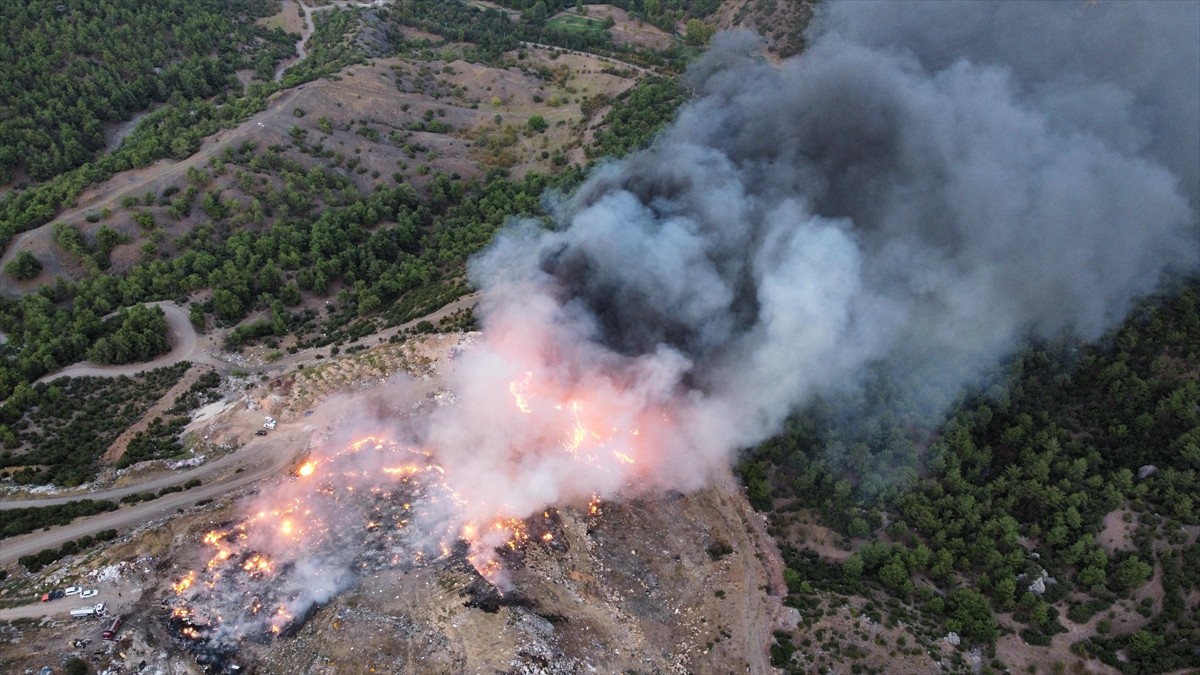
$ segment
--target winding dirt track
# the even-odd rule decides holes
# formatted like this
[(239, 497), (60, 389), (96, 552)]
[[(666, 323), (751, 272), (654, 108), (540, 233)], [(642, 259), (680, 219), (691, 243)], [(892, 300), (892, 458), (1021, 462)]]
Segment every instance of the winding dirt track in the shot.
[[(269, 437), (256, 438), (238, 452), (184, 474), (168, 476), (132, 487), (133, 492), (145, 490), (160, 483), (171, 483), (238, 467), (244, 470), (240, 473), (232, 473), (229, 478), (182, 492), (169, 494), (151, 501), (86, 518), (79, 519), (67, 525), (4, 540), (0, 548), (0, 566), (8, 565), (19, 558), (106, 529), (121, 529), (144, 523), (180, 508), (188, 507), (201, 500), (220, 496), (270, 476), (281, 476), (308, 440), (304, 429), (296, 428), (286, 433)], [(40, 500), (36, 502), (8, 502), (0, 505), (3, 509), (22, 506), (41, 505), (59, 500)], [(108, 493), (129, 493), (128, 487)], [(85, 497), (99, 498), (106, 493), (94, 493)]]
[(174, 302), (161, 301), (145, 304), (159, 306), (164, 312), (168, 324), (170, 351), (149, 361), (129, 364), (108, 366), (86, 362), (77, 363), (42, 377), (37, 382), (48, 382), (61, 377), (105, 376), (112, 377), (123, 375), (130, 376), (159, 367), (172, 365), (184, 361), (209, 364), (219, 368), (225, 368), (229, 365), (206, 353), (199, 346), (199, 340), (196, 332), (190, 321), (188, 312)]
[[(177, 485), (194, 478), (205, 480), (212, 476), (224, 476), (215, 482), (183, 492), (170, 494), (135, 506), (76, 520), (68, 525), (4, 540), (0, 544), (0, 567), (20, 557), (107, 529), (128, 527), (242, 487), (264, 478), (281, 474), (308, 443), (308, 426), (282, 424), (270, 437), (254, 437), (235, 453), (188, 471), (164, 475), (133, 485), (101, 491), (49, 498), (0, 501), (0, 511), (18, 508), (48, 506), (83, 499), (117, 499), (130, 494)], [(152, 362), (115, 367), (74, 365), (45, 379), (73, 375), (127, 375), (184, 360), (211, 363), (225, 370), (232, 366), (203, 352), (195, 331), (182, 308), (169, 302), (160, 303), (172, 323), (173, 347), (171, 352)], [(382, 340), (423, 320), (435, 322), (478, 301), (478, 294), (470, 294), (428, 315), (377, 334)], [(306, 360), (311, 360), (313, 350), (305, 350), (262, 368), (262, 372), (283, 372)]]

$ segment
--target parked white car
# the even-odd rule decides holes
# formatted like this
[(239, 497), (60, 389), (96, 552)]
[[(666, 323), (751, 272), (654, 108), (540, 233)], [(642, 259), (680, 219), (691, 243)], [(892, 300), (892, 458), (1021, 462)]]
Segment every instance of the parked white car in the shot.
[(76, 595), (81, 593), (83, 589), (80, 587), (74, 586), (66, 588), (65, 593), (67, 596)]
[(98, 591), (94, 589), (83, 590), (80, 594), (81, 598), (90, 598), (98, 595)]

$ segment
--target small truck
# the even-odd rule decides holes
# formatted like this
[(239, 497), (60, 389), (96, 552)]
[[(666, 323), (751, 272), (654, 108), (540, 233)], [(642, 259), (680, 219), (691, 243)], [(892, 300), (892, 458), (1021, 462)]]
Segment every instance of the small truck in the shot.
[(101, 602), (91, 606), (87, 606), (79, 607), (70, 611), (71, 616), (77, 618), (84, 618), (96, 616), (104, 616), (106, 607), (105, 603)]

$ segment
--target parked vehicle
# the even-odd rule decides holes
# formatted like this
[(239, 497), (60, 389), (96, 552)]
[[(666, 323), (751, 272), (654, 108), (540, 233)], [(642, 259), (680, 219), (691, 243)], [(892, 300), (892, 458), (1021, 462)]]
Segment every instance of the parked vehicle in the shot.
[(256, 437), (257, 436), (265, 436), (269, 433), (264, 429), (260, 429), (255, 432)]
[(98, 595), (98, 591), (94, 589), (88, 589), (81, 592), (80, 597), (83, 598), (90, 598)]
[(82, 587), (74, 586), (66, 588), (65, 593), (67, 595), (78, 595), (83, 591)]
[(70, 611), (71, 617), (82, 618), (97, 616), (105, 616), (106, 604), (104, 603), (98, 603), (94, 605), (79, 607)]
[(119, 615), (114, 618), (108, 626), (102, 633), (102, 638), (106, 640), (113, 640), (115, 637), (122, 624), (122, 617)]

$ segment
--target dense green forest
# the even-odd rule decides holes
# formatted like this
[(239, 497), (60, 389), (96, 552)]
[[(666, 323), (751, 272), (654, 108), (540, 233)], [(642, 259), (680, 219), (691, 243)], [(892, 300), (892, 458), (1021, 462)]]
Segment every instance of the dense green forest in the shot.
[(104, 147), (103, 123), (121, 121), (168, 98), (197, 99), (240, 88), (233, 71), (252, 66), (256, 58), (269, 62), (268, 73), (279, 60), (294, 53), (294, 39), (278, 30), (269, 31), (253, 24), (254, 19), (277, 11), (278, 3), (267, 0), (108, 0), (92, 3), (64, 3), (57, 0), (28, 0), (0, 3), (0, 21), (4, 39), (0, 41), (0, 125), (0, 185), (24, 173), (33, 181), (43, 181), (92, 160)]
[[(1125, 635), (1113, 629), (1077, 646), (1078, 654), (1093, 654), (1125, 672), (1138, 673), (1200, 667), (1200, 627), (1187, 597), (1200, 586), (1200, 549), (1180, 527), (1200, 525), (1200, 281), (1194, 279), (1148, 301), (1101, 345), (1049, 344), (1031, 346), (1008, 365), (1005, 376), (992, 387), (964, 397), (943, 425), (923, 428), (900, 405), (851, 431), (838, 422), (831, 406), (818, 405), (794, 418), (786, 432), (759, 447), (739, 469), (755, 507), (769, 513), (792, 572), (792, 604), (813, 610), (813, 588), (851, 594), (885, 593), (917, 613), (927, 613), (971, 643), (990, 645), (1000, 633), (996, 615), (1010, 615), (1025, 642), (1046, 645), (1066, 620), (1080, 623), (1110, 612), (1161, 569), (1165, 598), (1160, 608), (1140, 603), (1137, 610), (1153, 618), (1147, 627)], [(820, 564), (801, 540), (791, 541), (787, 531), (807, 512), (840, 532), (856, 553), (843, 565)], [(1103, 518), (1119, 508), (1134, 531), (1132, 548), (1108, 551), (1097, 542)], [(1044, 574), (1056, 579), (1039, 594), (1029, 587)], [(1126, 648), (1131, 660), (1119, 663), (1114, 652)]]
[[(309, 55), (303, 62), (288, 70), (281, 83), (255, 81), (239, 96), (237, 87), (208, 98), (187, 98), (177, 90), (172, 91), (164, 104), (145, 116), (119, 147), (37, 185), (11, 192), (0, 201), (0, 248), (5, 247), (16, 234), (50, 222), (59, 210), (71, 204), (86, 187), (107, 180), (120, 171), (147, 166), (162, 158), (185, 159), (198, 151), (202, 139), (223, 128), (233, 127), (264, 108), (270, 95), (284, 87), (293, 87), (337, 71), (349, 63), (363, 61), (363, 56), (348, 42), (357, 12), (327, 11), (318, 14), (315, 31), (309, 42)], [(276, 41), (288, 40), (288, 52), (265, 51), (272, 54), (271, 67), (295, 48), (284, 34), (274, 33)]]

